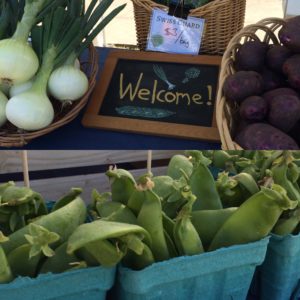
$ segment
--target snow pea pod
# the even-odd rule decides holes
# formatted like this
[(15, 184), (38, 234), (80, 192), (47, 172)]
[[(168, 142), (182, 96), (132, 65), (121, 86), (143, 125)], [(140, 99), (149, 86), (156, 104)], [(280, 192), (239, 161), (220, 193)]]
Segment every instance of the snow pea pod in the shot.
[(100, 195), (95, 189), (93, 192), (93, 199), (94, 205), (93, 209), (96, 211), (97, 217), (106, 218), (110, 217), (109, 218), (110, 221), (114, 221), (124, 223), (133, 224), (137, 224), (137, 220), (134, 214), (128, 207), (123, 204), (119, 202), (115, 202), (108, 200), (108, 196), (104, 194)]
[(82, 193), (82, 189), (80, 188), (72, 188), (70, 192), (61, 198), (57, 201), (56, 202), (52, 209), (52, 212), (57, 210), (62, 207), (70, 203), (71, 202)]
[(30, 255), (31, 245), (29, 244), (25, 244), (23, 245), (18, 247), (9, 253), (7, 257), (11, 270), (15, 277), (20, 276), (25, 276), (34, 277), (36, 276), (38, 264), (42, 256), (41, 254), (35, 256), (31, 258), (30, 259), (29, 253)]
[(208, 249), (208, 248), (214, 237), (218, 231), (223, 225), (228, 218), (237, 210), (237, 207), (231, 207), (223, 209), (215, 210), (203, 210), (193, 211), (191, 214), (191, 220), (201, 239), (204, 249)]
[(191, 174), (193, 169), (193, 165), (188, 157), (187, 157), (183, 155), (174, 155), (171, 159), (168, 165), (167, 173), (167, 177), (168, 176), (174, 179), (180, 179), (183, 175), (184, 174), (188, 176), (188, 178)]
[(67, 253), (71, 255), (75, 251), (86, 246), (87, 244), (98, 241), (115, 238), (118, 238), (127, 234), (134, 233), (140, 234), (144, 236), (145, 241), (149, 244), (151, 244), (151, 239), (147, 231), (140, 226), (135, 225), (116, 222), (107, 221), (99, 219), (93, 222), (80, 225), (72, 234), (69, 238), (68, 242)]
[(113, 201), (122, 203), (126, 205), (130, 197), (134, 190), (136, 183), (134, 178), (131, 174), (131, 173), (126, 170), (122, 169), (117, 169), (116, 167), (114, 168), (110, 168), (106, 173), (106, 174), (109, 178), (111, 186), (112, 200)]
[(194, 255), (205, 252), (203, 247), (202, 242), (196, 230), (191, 221), (191, 215), (192, 207), (195, 201), (195, 197), (191, 197), (181, 210), (177, 218), (176, 219), (173, 236), (174, 236), (174, 241), (177, 249), (180, 255)]
[(150, 247), (156, 260), (157, 261), (161, 261), (166, 260), (170, 257), (169, 253), (164, 234), (162, 215), (162, 209), (160, 200), (158, 196), (151, 190), (147, 190), (145, 193), (145, 197), (144, 202), (137, 218), (138, 220), (138, 224), (148, 231), (151, 237), (152, 241), (152, 246)]
[(152, 252), (150, 248), (145, 244), (144, 245), (144, 249), (142, 254), (138, 255), (134, 252), (130, 250), (128, 252), (124, 258), (123, 262), (124, 266), (125, 266), (134, 270), (140, 270), (145, 268), (155, 263), (155, 260)]
[(275, 183), (280, 185), (285, 189), (286, 189), (288, 195), (291, 199), (296, 201), (300, 201), (300, 191), (297, 190), (297, 188), (293, 183), (293, 182), (289, 180), (287, 176), (288, 174), (288, 167), (292, 160), (292, 157), (291, 157), (289, 152), (284, 152), (283, 156), (278, 160), (275, 162), (271, 169), (273, 179)]
[(283, 211), (296, 208), (298, 203), (289, 199), (285, 189), (278, 185), (274, 184), (271, 188), (262, 187), (261, 191), (252, 196), (248, 199), (232, 214), (218, 231), (216, 234), (209, 247), (209, 251), (217, 249), (221, 247), (225, 247), (237, 244), (241, 244), (253, 242), (261, 239), (268, 235), (278, 220)]
[(61, 273), (71, 268), (72, 268), (72, 264), (77, 263), (80, 261), (78, 257), (74, 254), (70, 255), (66, 253), (67, 247), (67, 242), (65, 242), (57, 248), (55, 250), (55, 255), (51, 257), (47, 258), (40, 268), (39, 273), (46, 273), (50, 272), (55, 273)]
[(282, 218), (278, 220), (272, 231), (275, 234), (280, 235), (284, 236), (283, 235), (291, 234), (294, 232), (298, 225), (300, 221), (300, 209), (295, 209), (297, 210), (292, 211), (288, 217), (289, 218)]
[[(62, 243), (68, 239), (68, 238), (78, 226), (84, 222), (86, 218), (86, 205), (80, 197), (76, 197), (73, 201), (61, 208), (47, 215), (41, 217), (32, 223), (42, 226), (50, 231), (58, 234), (61, 238), (59, 242)], [(29, 225), (28, 225), (11, 234), (8, 241), (2, 244), (4, 251), (8, 253), (14, 249), (26, 243), (25, 234), (29, 234)]]
[(193, 173), (191, 174), (189, 183), (193, 194), (195, 195), (197, 199), (193, 207), (194, 210), (200, 210), (221, 209), (222, 207), (221, 200), (217, 190), (214, 178), (207, 166), (207, 158), (203, 159), (203, 157), (199, 154), (200, 157), (197, 157), (194, 168)]
[(157, 176), (150, 179), (152, 180), (154, 184), (153, 191), (154, 192), (160, 197), (163, 199), (163, 200), (168, 198), (174, 191), (174, 180), (172, 177), (168, 176)]
[(12, 272), (8, 263), (6, 255), (2, 247), (0, 245), (0, 283), (7, 283), (13, 280), (14, 278)]
[[(121, 251), (117, 246), (109, 241), (104, 239), (105, 240), (99, 240), (91, 242), (85, 245), (84, 248), (99, 264), (105, 267), (111, 267), (116, 265), (121, 261), (125, 254), (125, 252)], [(79, 252), (80, 254), (80, 249)]]

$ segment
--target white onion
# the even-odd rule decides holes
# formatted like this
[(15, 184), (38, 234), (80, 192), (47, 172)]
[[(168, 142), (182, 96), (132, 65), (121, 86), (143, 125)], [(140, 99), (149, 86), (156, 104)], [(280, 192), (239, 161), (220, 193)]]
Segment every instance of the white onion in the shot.
[(8, 100), (6, 96), (5, 97), (4, 93), (0, 92), (0, 127), (4, 125), (5, 124), (7, 120), (6, 115), (6, 107)]
[(32, 87), (33, 83), (31, 80), (26, 82), (14, 85), (10, 88), (9, 93), (10, 98), (11, 98), (28, 90)]
[(29, 131), (40, 130), (50, 125), (53, 120), (54, 116), (54, 111), (53, 107), (46, 94), (47, 93), (38, 93), (30, 88), (30, 90), (16, 96), (10, 99), (6, 107), (6, 115), (8, 120), (17, 127)]
[(27, 43), (14, 39), (5, 39), (0, 41), (0, 82), (7, 83), (11, 85), (27, 81), (33, 77), (37, 71), (39, 66), (39, 61), (37, 56), (31, 46)]
[(48, 88), (49, 92), (52, 96), (58, 100), (65, 102), (74, 101), (79, 99), (88, 91), (89, 84), (87, 76), (83, 72), (72, 65), (64, 65), (53, 72), (50, 77), (48, 84)]

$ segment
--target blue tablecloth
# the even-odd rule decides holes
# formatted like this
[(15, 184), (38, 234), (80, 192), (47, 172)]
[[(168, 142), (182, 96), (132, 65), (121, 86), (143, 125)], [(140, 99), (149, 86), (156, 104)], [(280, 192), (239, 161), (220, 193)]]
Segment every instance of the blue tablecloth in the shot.
[[(53, 132), (36, 139), (32, 141), (22, 149), (49, 150), (77, 150), (114, 149), (118, 150), (135, 149), (142, 149), (165, 150), (171, 149), (175, 150), (194, 149), (220, 149), (220, 143), (210, 143), (198, 140), (189, 140), (146, 135), (129, 133), (118, 132), (82, 127), (81, 122), (84, 113), (84, 109), (79, 116), (70, 123), (60, 128)], [(99, 65), (101, 70), (104, 64), (106, 58), (110, 50), (109, 48), (97, 48), (99, 56)]]

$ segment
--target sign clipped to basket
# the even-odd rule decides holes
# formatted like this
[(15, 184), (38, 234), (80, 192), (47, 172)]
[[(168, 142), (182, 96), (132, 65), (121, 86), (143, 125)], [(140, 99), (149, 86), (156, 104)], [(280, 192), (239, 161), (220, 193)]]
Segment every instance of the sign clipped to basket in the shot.
[(173, 16), (162, 10), (158, 9), (154, 9), (153, 11), (147, 45), (147, 50), (171, 53), (186, 54), (196, 55), (199, 53), (202, 37), (204, 26), (204, 19), (192, 17), (188, 17), (184, 19)]
[(200, 139), (214, 141), (219, 141), (219, 135), (216, 124), (215, 111), (215, 102), (221, 57), (217, 56), (195, 56), (159, 53), (153, 52), (143, 52), (119, 50), (112, 50), (107, 59), (100, 80), (97, 84), (92, 98), (83, 119), (83, 126), (121, 131), (127, 131), (147, 134), (172, 136), (184, 138)]

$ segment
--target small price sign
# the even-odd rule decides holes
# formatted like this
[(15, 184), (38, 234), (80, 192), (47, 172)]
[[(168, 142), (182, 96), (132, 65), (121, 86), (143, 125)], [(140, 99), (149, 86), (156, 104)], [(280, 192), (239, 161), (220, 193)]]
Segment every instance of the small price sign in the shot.
[(196, 55), (199, 53), (203, 32), (205, 20), (200, 18), (190, 17), (183, 19), (168, 15), (165, 11), (157, 9), (153, 9), (152, 19), (149, 32), (147, 47), (147, 51), (154, 51), (172, 53)]

